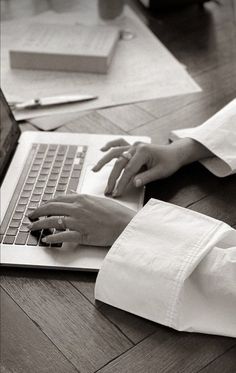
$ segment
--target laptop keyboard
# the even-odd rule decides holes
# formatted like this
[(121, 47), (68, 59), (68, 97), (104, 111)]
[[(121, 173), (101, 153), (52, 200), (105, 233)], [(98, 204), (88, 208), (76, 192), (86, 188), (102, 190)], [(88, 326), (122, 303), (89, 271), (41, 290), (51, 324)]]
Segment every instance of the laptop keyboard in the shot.
[[(40, 240), (50, 232), (45, 230), (29, 233), (27, 226), (31, 223), (27, 216), (42, 203), (49, 201), (51, 199), (63, 194), (69, 194), (77, 189), (87, 149), (87, 146), (81, 146), (54, 144), (33, 144), (25, 164), (7, 211), (1, 224), (0, 243), (11, 245), (50, 246)], [(61, 246), (61, 244), (55, 244), (51, 246)], [(55, 233), (55, 229), (49, 233)]]

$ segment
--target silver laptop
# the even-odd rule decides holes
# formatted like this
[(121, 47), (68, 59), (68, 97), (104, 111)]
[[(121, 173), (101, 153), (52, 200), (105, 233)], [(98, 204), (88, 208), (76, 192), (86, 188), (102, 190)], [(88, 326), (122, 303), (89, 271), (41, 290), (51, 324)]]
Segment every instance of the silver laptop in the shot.
[[(1, 90), (1, 122), (0, 126), (1, 132), (0, 159), (1, 195), (1, 265), (8, 266), (20, 266), (43, 267), (96, 271), (100, 269), (103, 260), (109, 248), (104, 247), (84, 247), (77, 244), (65, 244), (56, 246), (49, 246), (42, 242), (43, 231), (33, 234), (28, 231), (27, 226), (29, 222), (27, 215), (40, 204), (49, 200), (54, 197), (74, 190), (80, 193), (92, 194), (104, 197), (104, 192), (108, 176), (111, 170), (112, 164), (105, 167), (98, 173), (93, 173), (91, 169), (104, 154), (99, 150), (105, 143), (121, 136), (44, 132), (25, 132), (21, 134), (17, 124)], [(144, 189), (130, 188), (127, 192), (118, 202), (137, 210), (143, 205)], [(127, 136), (126, 139), (131, 143), (137, 141), (151, 142), (149, 138), (145, 137)]]

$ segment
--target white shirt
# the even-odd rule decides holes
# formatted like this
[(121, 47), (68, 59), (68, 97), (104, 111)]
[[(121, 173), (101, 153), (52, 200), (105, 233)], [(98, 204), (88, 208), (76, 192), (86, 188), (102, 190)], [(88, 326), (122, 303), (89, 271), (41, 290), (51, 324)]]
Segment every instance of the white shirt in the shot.
[[(95, 298), (114, 306), (161, 324), (180, 330), (215, 334), (236, 337), (236, 230), (223, 222), (181, 207), (168, 203), (152, 199), (139, 211), (113, 245), (106, 257), (97, 278), (95, 289)], [(178, 130), (172, 133), (172, 138), (190, 137), (200, 142), (215, 154), (215, 157), (203, 160), (202, 164), (217, 176), (226, 176), (236, 172), (236, 99), (202, 125), (193, 129)]]

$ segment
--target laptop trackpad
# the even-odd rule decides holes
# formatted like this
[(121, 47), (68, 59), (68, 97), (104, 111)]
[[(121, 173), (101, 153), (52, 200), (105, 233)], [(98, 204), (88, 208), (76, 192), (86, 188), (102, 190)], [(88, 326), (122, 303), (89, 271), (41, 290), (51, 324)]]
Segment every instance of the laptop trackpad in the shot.
[[(107, 181), (113, 166), (109, 165), (103, 167), (103, 169), (96, 173), (91, 170), (94, 165), (89, 165), (86, 169), (84, 178), (82, 184), (81, 193), (95, 195), (107, 198), (112, 198), (110, 197), (104, 197), (104, 193), (107, 183)], [(116, 198), (114, 200), (123, 204), (132, 209), (136, 211), (142, 207), (143, 202), (144, 188), (136, 188), (130, 185), (127, 189), (122, 197)]]

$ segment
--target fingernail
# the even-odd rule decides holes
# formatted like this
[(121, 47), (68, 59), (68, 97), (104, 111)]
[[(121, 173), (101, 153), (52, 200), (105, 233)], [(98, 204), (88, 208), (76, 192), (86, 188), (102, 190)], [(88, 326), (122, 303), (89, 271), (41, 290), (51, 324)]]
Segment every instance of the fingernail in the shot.
[(119, 195), (119, 193), (117, 189), (113, 191), (112, 196), (113, 197), (118, 197)]
[(32, 228), (32, 224), (30, 224), (27, 226), (28, 230), (31, 230)]
[(101, 151), (105, 151), (106, 149), (106, 147), (104, 147), (100, 148)]
[(142, 180), (140, 179), (135, 179), (135, 186), (138, 187), (142, 186)]
[(47, 241), (46, 237), (44, 237), (40, 240), (45, 243), (47, 242)]
[(96, 167), (95, 165), (92, 169), (92, 171), (94, 171), (95, 173), (96, 169)]

